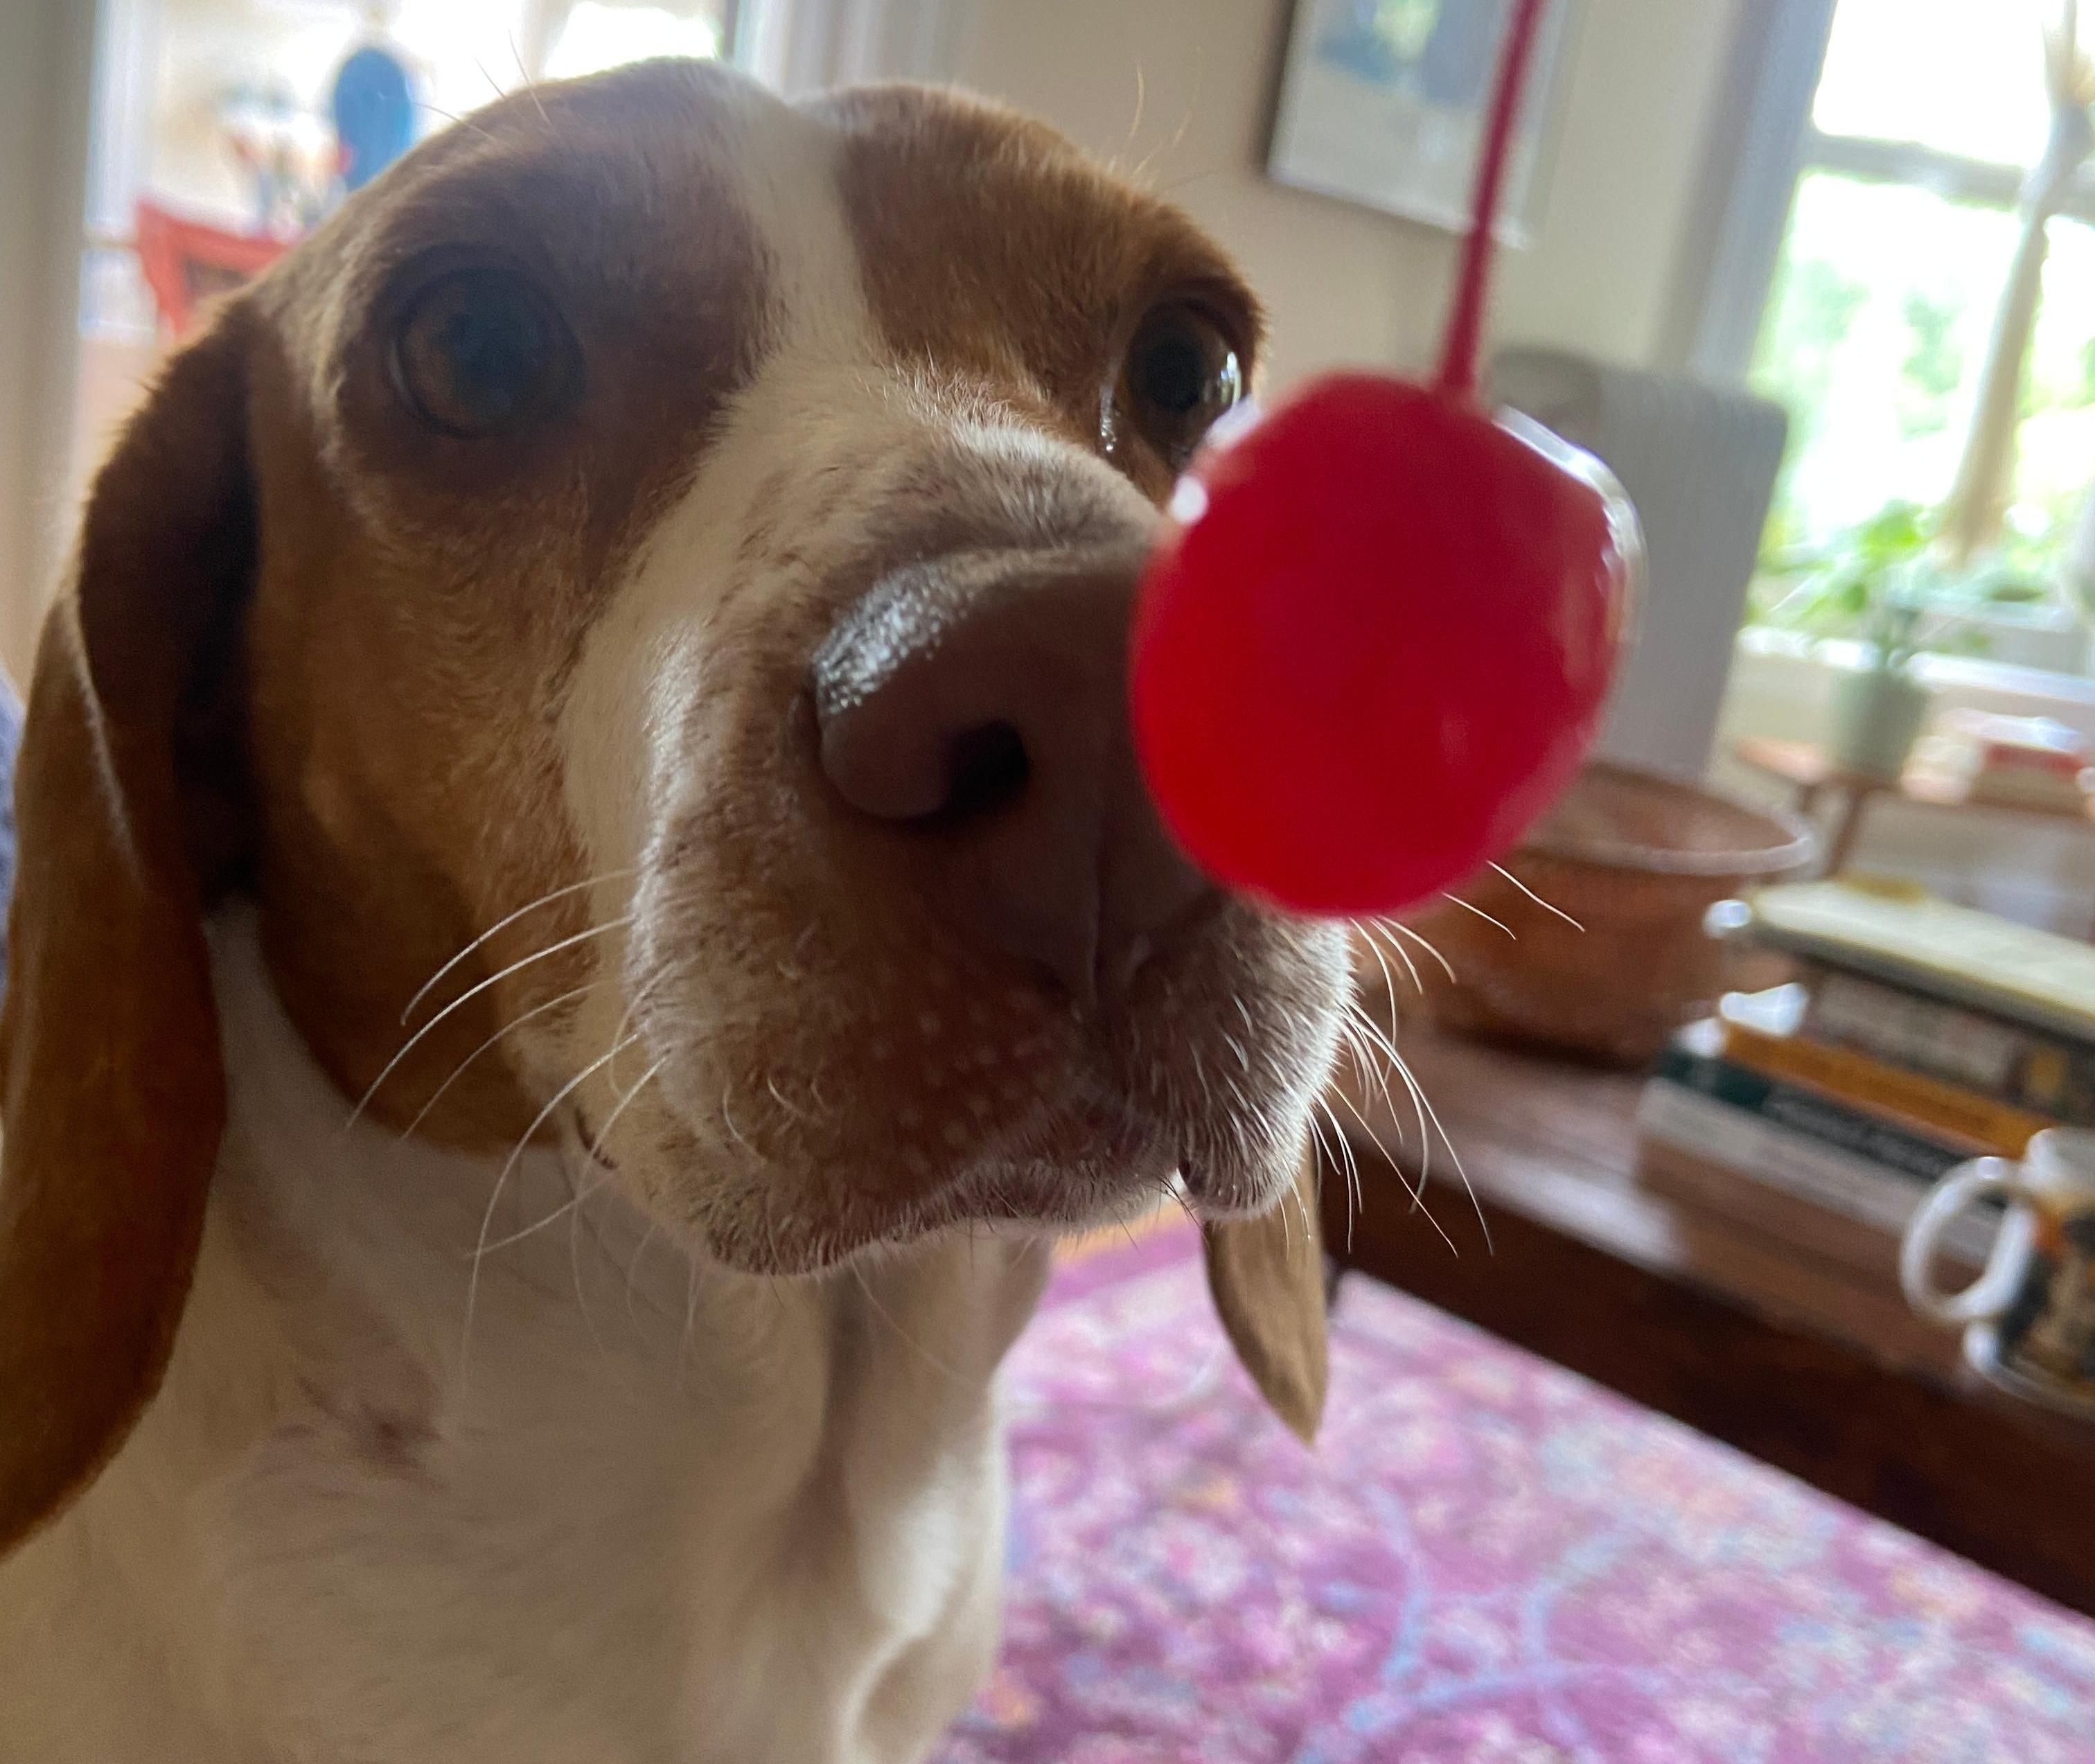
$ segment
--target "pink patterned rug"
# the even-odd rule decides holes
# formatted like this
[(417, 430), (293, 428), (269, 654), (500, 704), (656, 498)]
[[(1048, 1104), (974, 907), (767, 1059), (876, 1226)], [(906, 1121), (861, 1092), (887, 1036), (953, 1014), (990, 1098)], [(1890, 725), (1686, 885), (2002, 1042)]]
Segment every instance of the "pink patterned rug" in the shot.
[(1267, 1416), (1222, 1348), (1188, 1238), (1176, 1231), (1067, 1268), (1009, 1369), (1016, 1472), (1011, 1584), (1001, 1668), (940, 1764), (2088, 1764), (2095, 1759), (2095, 1625), (1389, 1289), (1349, 1280), (1333, 1322), (1333, 1396), (1318, 1456), (1308, 1455)]

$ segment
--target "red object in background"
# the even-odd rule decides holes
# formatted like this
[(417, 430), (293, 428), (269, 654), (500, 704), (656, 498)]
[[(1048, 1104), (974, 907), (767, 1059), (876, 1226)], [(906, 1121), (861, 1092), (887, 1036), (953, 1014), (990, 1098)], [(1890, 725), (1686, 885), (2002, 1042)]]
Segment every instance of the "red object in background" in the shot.
[(147, 200), (139, 201), (134, 212), (135, 243), (142, 272), (153, 295), (163, 330), (178, 338), (190, 329), (198, 307), (212, 297), (231, 290), (261, 272), (287, 250), (291, 242), (270, 235), (238, 233), (181, 216)]
[(1318, 380), (1257, 425), (1224, 424), (1174, 501), (1181, 526), (1147, 568), (1133, 640), (1130, 685), (1135, 743), (1159, 810), (1189, 856), (1220, 880), (1308, 913), (1354, 916), (1392, 911), (1438, 893), (1507, 850), (1569, 780), (1596, 731), (1642, 551), (1632, 511), (1601, 465), (1523, 418), (1492, 419), (1474, 400), (1476, 363), (1496, 204), (1518, 94), (1544, 0), (1518, 0), (1504, 53), (1456, 303), (1438, 381), (1429, 389), (1368, 373)]

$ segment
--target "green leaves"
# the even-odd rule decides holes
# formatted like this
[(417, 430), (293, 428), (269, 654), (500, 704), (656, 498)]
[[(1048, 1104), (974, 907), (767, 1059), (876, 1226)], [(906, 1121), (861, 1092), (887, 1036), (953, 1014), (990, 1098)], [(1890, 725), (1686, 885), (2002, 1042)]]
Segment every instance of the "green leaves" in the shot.
[(2044, 577), (2004, 552), (1976, 572), (1951, 574), (1929, 556), (1937, 525), (1933, 512), (1910, 502), (1895, 499), (1862, 523), (1819, 547), (1789, 544), (1771, 523), (1749, 617), (1756, 623), (1821, 638), (1858, 640), (1869, 647), (1882, 669), (1903, 669), (1919, 651), (1968, 654), (1984, 652), (1986, 637), (1956, 618), (1960, 611), (2041, 604), (2053, 591)]

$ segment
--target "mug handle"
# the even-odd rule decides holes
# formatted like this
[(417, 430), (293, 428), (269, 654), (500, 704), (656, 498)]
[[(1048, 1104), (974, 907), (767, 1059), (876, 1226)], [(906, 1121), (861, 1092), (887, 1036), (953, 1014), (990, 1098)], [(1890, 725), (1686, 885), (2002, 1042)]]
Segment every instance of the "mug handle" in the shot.
[(1945, 1293), (1933, 1284), (1932, 1270), (1939, 1237), (1951, 1220), (1986, 1192), (1997, 1191), (2010, 1198), (2027, 1198), (2027, 1191), (2015, 1161), (1989, 1156), (1956, 1167), (1940, 1180), (1909, 1222), (1901, 1241), (1899, 1270), (1903, 1294), (1916, 1311), (1937, 1322), (1957, 1326), (1995, 1318), (2012, 1302), (2023, 1271), (2017, 1241), (2025, 1235), (2004, 1228), (1996, 1240), (1986, 1268), (1975, 1282), (1957, 1293)]

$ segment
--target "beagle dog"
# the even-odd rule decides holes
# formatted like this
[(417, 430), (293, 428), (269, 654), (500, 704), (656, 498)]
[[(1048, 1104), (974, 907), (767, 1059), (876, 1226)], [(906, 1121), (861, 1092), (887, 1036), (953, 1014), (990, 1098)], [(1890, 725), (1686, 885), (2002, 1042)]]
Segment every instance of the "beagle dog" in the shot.
[(1201, 1217), (1222, 1319), (1268, 1397), (1305, 1435), (1322, 1400), (1322, 1315), (1307, 1136), (1348, 986), (1343, 933), (1215, 892), (1165, 839), (1132, 764), (1122, 697), (1133, 585), (1178, 468), (1253, 371), (1258, 311), (1224, 256), (1178, 212), (1111, 178), (1048, 129), (950, 94), (871, 89), (789, 106), (716, 66), (663, 62), (507, 98), (414, 152), (216, 316), (170, 363), (93, 487), (70, 584), (44, 630), (16, 785), (22, 847), (0, 1046), (0, 1757), (50, 1764), (895, 1763), (922, 1758), (982, 1679), (995, 1648), (1004, 1492), (993, 1374), (1041, 1290), (1052, 1237), (1179, 1199)]

